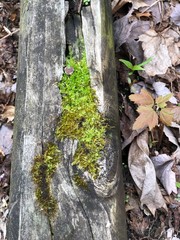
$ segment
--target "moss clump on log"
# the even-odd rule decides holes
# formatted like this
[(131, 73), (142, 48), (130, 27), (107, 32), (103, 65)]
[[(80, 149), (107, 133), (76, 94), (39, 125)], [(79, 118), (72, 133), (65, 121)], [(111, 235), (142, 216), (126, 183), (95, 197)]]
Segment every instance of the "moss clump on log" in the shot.
[(91, 88), (90, 81), (90, 77), (89, 70), (87, 66), (85, 53), (84, 52), (81, 61), (76, 61), (73, 57), (69, 57), (66, 62), (67, 68), (72, 69), (71, 73), (64, 73), (63, 77), (59, 85), (61, 96), (62, 94), (62, 115), (59, 123), (56, 130), (56, 134), (57, 138), (61, 141), (66, 138), (74, 139), (78, 140), (78, 146), (73, 159), (72, 165), (76, 165), (80, 169), (84, 171), (88, 171), (93, 178), (97, 178), (99, 172), (98, 165), (98, 160), (100, 157), (105, 145), (105, 134), (107, 126), (103, 117), (98, 111), (97, 106), (97, 100), (95, 95), (95, 91)]
[(57, 208), (57, 204), (56, 200), (52, 195), (50, 187), (51, 181), (52, 178), (60, 161), (60, 151), (56, 145), (54, 144), (48, 144), (44, 153), (44, 154), (36, 156), (34, 160), (34, 164), (32, 168), (32, 176), (34, 181), (36, 185), (36, 195), (39, 205), (46, 215), (50, 217), (53, 217), (55, 213)]

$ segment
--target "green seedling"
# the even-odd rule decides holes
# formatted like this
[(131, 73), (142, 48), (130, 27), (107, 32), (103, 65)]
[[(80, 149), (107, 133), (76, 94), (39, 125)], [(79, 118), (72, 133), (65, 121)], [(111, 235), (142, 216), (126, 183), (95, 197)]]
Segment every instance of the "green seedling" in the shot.
[(83, 5), (87, 6), (88, 5), (90, 4), (90, 0), (83, 0)]
[(180, 182), (176, 182), (176, 187), (180, 189)]
[(147, 64), (151, 61), (152, 61), (152, 57), (150, 58), (149, 58), (145, 61), (139, 64), (135, 65), (134, 65), (129, 61), (123, 59), (119, 59), (119, 61), (123, 63), (125, 66), (131, 70), (128, 75), (130, 76), (131, 75), (135, 72), (134, 71), (144, 70), (145, 69), (141, 66), (143, 66)]

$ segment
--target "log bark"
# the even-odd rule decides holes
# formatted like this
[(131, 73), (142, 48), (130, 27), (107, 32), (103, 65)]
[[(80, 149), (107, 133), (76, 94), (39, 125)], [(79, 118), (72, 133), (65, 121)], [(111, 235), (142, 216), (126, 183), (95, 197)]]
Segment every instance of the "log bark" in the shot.
[[(33, 0), (29, 1), (21, 0), (21, 12), (18, 77), (16, 107), (16, 114), (14, 128), (14, 138), (13, 157), (11, 175), (10, 204), (10, 210), (8, 222), (8, 240), (80, 240), (127, 240), (126, 231), (123, 184), (121, 164), (120, 147), (118, 106), (117, 95), (115, 62), (110, 0), (91, 0), (90, 6), (83, 7), (80, 14), (72, 11), (67, 14), (68, 2), (60, 0), (43, 1)], [(98, 109), (107, 120), (111, 127), (107, 133), (107, 141), (104, 151), (104, 157), (101, 162), (100, 176), (95, 181), (92, 178), (87, 190), (77, 186), (73, 180), (74, 169), (71, 164), (78, 142), (68, 138), (59, 144), (63, 157), (53, 177), (51, 185), (52, 192), (58, 204), (56, 215), (53, 219), (49, 218), (39, 207), (35, 194), (36, 187), (33, 181), (31, 172), (35, 157), (44, 152), (45, 145), (50, 142), (56, 142), (55, 135), (56, 124), (61, 116), (62, 108), (61, 98), (57, 83), (62, 78), (65, 59), (66, 45), (72, 46), (77, 58), (81, 58), (82, 50), (76, 43), (83, 35), (87, 59), (91, 77), (91, 85), (95, 90), (99, 102)]]

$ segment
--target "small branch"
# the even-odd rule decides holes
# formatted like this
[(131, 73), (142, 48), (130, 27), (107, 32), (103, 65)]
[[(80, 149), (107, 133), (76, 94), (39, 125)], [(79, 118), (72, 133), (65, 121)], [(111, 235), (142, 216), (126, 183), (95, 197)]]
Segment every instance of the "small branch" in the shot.
[(9, 37), (10, 36), (11, 36), (19, 31), (19, 29), (17, 29), (14, 31), (9, 33), (0, 39), (0, 41)]

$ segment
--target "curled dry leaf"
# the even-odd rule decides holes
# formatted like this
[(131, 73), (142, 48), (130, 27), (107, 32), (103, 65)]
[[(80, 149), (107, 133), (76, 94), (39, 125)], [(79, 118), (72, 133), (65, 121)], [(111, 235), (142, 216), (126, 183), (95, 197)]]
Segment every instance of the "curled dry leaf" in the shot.
[(176, 193), (177, 193), (176, 180), (175, 173), (171, 170), (173, 166), (174, 162), (171, 157), (166, 154), (161, 154), (159, 155), (151, 158), (151, 159), (155, 167), (156, 173), (156, 175), (166, 190), (169, 195), (173, 192)]
[(130, 147), (128, 159), (129, 170), (130, 170), (132, 177), (135, 182), (137, 186), (141, 191), (141, 196), (140, 200), (142, 205), (145, 204), (149, 209), (154, 216), (156, 209), (160, 208), (162, 207), (166, 209), (166, 205), (158, 185), (156, 181), (156, 175), (154, 166), (150, 158), (149, 159), (148, 137), (148, 131), (144, 131), (133, 141)]
[[(170, 128), (166, 126), (164, 126), (163, 131), (166, 136), (167, 137), (169, 141), (178, 147), (179, 147), (179, 146), (178, 142)], [(173, 123), (172, 125), (174, 125)]]

